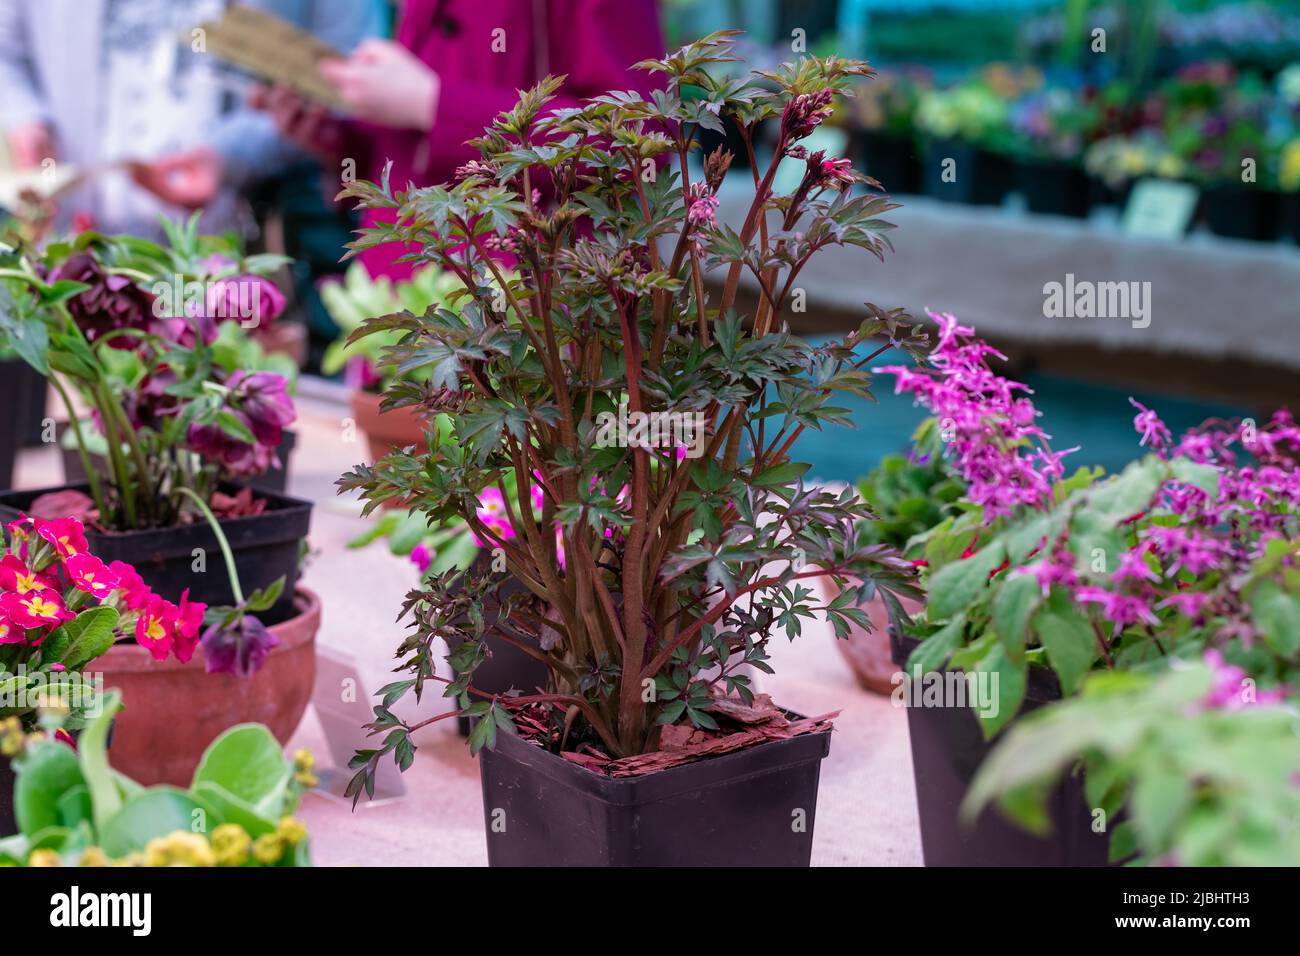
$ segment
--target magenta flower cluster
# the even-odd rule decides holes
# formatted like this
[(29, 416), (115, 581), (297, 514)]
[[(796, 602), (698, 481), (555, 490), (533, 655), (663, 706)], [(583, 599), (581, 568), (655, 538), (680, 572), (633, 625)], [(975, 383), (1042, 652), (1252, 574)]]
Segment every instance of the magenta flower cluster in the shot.
[[(1160, 459), (1174, 463), (1181, 478), (1166, 479), (1134, 513), (1116, 520), (1122, 547), (1117, 554), (1082, 554), (1070, 542), (1072, 520), (1063, 521), (1059, 534), (1039, 541), (1019, 568), (998, 567), (990, 574), (1032, 574), (1045, 598), (1057, 588), (1092, 619), (1109, 653), (1131, 638), (1159, 642), (1176, 619), (1186, 620), (1212, 647), (1236, 639), (1249, 646), (1261, 637), (1243, 586), (1271, 540), (1300, 538), (1300, 428), (1288, 411), (1278, 411), (1267, 423), (1211, 421), (1177, 439), (1156, 412), (1133, 400), (1139, 444)], [(1062, 453), (1052, 452), (1025, 387), (993, 373), (987, 360), (1000, 355), (950, 315), (938, 315), (938, 337), (928, 368), (888, 367), (881, 370), (896, 377), (898, 393), (910, 393), (936, 417), (954, 467), (969, 486), (968, 499), (983, 508), (986, 527), (1029, 510), (1044, 512), (1058, 506), (1051, 493), (1062, 476)], [(1203, 466), (1202, 473), (1218, 482), (1191, 481), (1189, 465)], [(1214, 658), (1226, 686), (1237, 672)], [(967, 549), (967, 556), (979, 549), (978, 540)]]
[(1049, 445), (1050, 436), (1037, 425), (1039, 413), (1028, 396), (1031, 390), (992, 371), (987, 360), (992, 356), (1005, 361), (1005, 356), (975, 337), (973, 328), (961, 326), (952, 314), (930, 314), (938, 324), (938, 339), (930, 357), (931, 368), (923, 369), (900, 366), (885, 366), (878, 371), (896, 376), (896, 394), (910, 393), (939, 420), (940, 433), (955, 467), (967, 484), (969, 500), (983, 507), (987, 523), (1014, 513), (1020, 506), (1042, 507), (1048, 500), (1052, 484), (1063, 475), (1062, 458), (1073, 450), (1054, 452)]

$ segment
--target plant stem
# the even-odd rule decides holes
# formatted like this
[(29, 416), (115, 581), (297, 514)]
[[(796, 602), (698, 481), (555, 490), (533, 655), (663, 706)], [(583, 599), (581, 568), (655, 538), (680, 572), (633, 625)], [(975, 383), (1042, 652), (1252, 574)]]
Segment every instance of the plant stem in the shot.
[(239, 580), (233, 554), (223, 530), (207, 504), (203, 499), (192, 490), (186, 487), (181, 487), (176, 489), (181, 494), (187, 496), (194, 502), (209, 524), (213, 531), (223, 555), (236, 605), (243, 605), (245, 600)]
[(84, 439), (79, 418), (62, 383), (52, 371), (48, 379), (62, 400), (77, 442), (77, 450), (91, 490), (96, 507), (102, 518), (106, 516), (106, 507), (97, 471), (93, 467)]

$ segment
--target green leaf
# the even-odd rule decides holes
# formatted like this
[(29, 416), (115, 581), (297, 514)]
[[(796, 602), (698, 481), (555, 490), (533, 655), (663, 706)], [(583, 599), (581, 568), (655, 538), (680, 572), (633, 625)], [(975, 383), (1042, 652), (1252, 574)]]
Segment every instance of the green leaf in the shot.
[(976, 712), (986, 739), (991, 737), (1016, 716), (1023, 700), (1027, 682), (1027, 665), (1023, 662), (1016, 663), (1008, 656), (1002, 643), (991, 646), (990, 651), (976, 667), (977, 674), (988, 674), (992, 693), (991, 707), (985, 712), (976, 707)]
[(64, 743), (48, 740), (37, 745), (32, 752), (15, 764), (17, 776), (13, 794), (15, 815), (20, 831), (30, 837), (44, 829), (62, 825), (59, 809), (60, 800), (70, 791), (85, 784), (77, 753)]
[(767, 469), (752, 478), (752, 484), (761, 487), (776, 487), (789, 485), (793, 483), (810, 469), (810, 463), (786, 462)]
[(70, 671), (76, 671), (106, 653), (116, 639), (114, 632), (119, 619), (119, 613), (111, 607), (99, 606), (86, 609), (57, 628), (47, 639), (42, 648), (42, 659), (47, 663), (60, 662)]
[(1029, 573), (1015, 573), (999, 586), (992, 604), (992, 624), (1012, 660), (1023, 661), (1029, 619), (1042, 599), (1042, 590), (1035, 576)]
[(1255, 590), (1250, 600), (1252, 620), (1261, 633), (1266, 644), (1283, 657), (1294, 657), (1300, 650), (1300, 596), (1284, 591), (1273, 581), (1265, 580)]
[(235, 796), (214, 782), (206, 781), (195, 784), (191, 790), (192, 795), (211, 807), (216, 813), (219, 819), (211, 823), (213, 828), (219, 823), (234, 823), (240, 825), (254, 838), (274, 830), (279, 816), (260, 813), (246, 801)]
[(84, 821), (90, 824), (93, 820), (93, 809), (88, 788), (84, 785), (78, 785), (69, 789), (59, 798), (57, 808), (61, 824), (69, 828), (74, 828)]
[(244, 724), (229, 729), (214, 741), (205, 752), (195, 773), (192, 786), (196, 787), (203, 783), (212, 783), (245, 802), (260, 814), (275, 815), (281, 806), (292, 772), (278, 742), (264, 725)]
[(79, 741), (80, 770), (91, 797), (95, 828), (99, 831), (108, 820), (118, 812), (123, 802), (123, 788), (119, 785), (118, 776), (109, 766), (107, 755), (107, 739), (113, 720), (121, 705), (120, 693), (114, 690), (106, 693), (101, 711), (82, 731)]
[(967, 558), (955, 561), (943, 567), (931, 578), (928, 586), (929, 598), (927, 606), (927, 619), (935, 622), (944, 620), (975, 605), (987, 593), (989, 576), (1005, 559), (1005, 547), (999, 542), (994, 542)]
[(1035, 631), (1047, 654), (1050, 663), (1060, 679), (1063, 692), (1067, 695), (1073, 694), (1082, 678), (1092, 667), (1097, 658), (1098, 650), (1095, 633), (1089, 623), (1073, 609), (1043, 608), (1034, 618), (1033, 622)]
[(906, 663), (906, 669), (909, 674), (921, 673), (921, 675), (942, 670), (949, 657), (962, 643), (966, 622), (965, 614), (959, 614), (939, 630), (923, 640), (909, 656)]
[(174, 787), (161, 786), (152, 788), (129, 800), (107, 822), (99, 831), (100, 845), (109, 857), (116, 858), (144, 849), (150, 840), (179, 831), (192, 832), (197, 821), (206, 820), (215, 815), (214, 811), (194, 797)]

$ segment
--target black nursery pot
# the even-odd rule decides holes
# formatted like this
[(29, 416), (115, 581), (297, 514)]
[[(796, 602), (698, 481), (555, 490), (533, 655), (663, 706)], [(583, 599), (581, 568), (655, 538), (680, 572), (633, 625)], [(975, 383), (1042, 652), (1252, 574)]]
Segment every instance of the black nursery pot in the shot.
[[(281, 465), (248, 480), (232, 482), (240, 487), (247, 486), (257, 491), (284, 494), (287, 490), (291, 456), (296, 444), (296, 433), (285, 430), (275, 453)], [(81, 483), (87, 480), (79, 449), (60, 446), (65, 481), (69, 483)], [(100, 473), (107, 473), (109, 467), (107, 461), (100, 456), (91, 455), (92, 466), (98, 468)]]
[(1273, 241), (1277, 234), (1279, 195), (1258, 187), (1212, 186), (1206, 188), (1201, 194), (1201, 210), (1204, 221), (1211, 231), (1223, 237), (1262, 241)]
[[(86, 538), (92, 553), (106, 564), (118, 559), (133, 566), (148, 586), (165, 599), (176, 603), (187, 588), (191, 600), (215, 606), (231, 605), (235, 602), (223, 558), (215, 534), (205, 521), (182, 527), (106, 533), (86, 528)], [(245, 596), (285, 576), (285, 587), (279, 602), (269, 611), (257, 616), (266, 625), (278, 623), (294, 615), (293, 598), (298, 578), (301, 546), (310, 529), (311, 502), (282, 495), (261, 492), (267, 506), (263, 514), (224, 520), (219, 522), (231, 548)], [(52, 491), (69, 490), (88, 491), (86, 484), (0, 494), (0, 520), (7, 523), (28, 510), (35, 499)], [(203, 549), (204, 570), (194, 571), (196, 549)]]
[(13, 769), (11, 758), (0, 755), (0, 838), (16, 833), (18, 828), (16, 820), (13, 800), (16, 775)]
[[(1050, 836), (1041, 839), (1017, 827), (993, 807), (986, 808), (972, 826), (959, 820), (959, 809), (976, 771), (1006, 728), (989, 741), (985, 741), (976, 713), (968, 707), (908, 707), (907, 711), (924, 858), (926, 866), (1108, 866), (1109, 834), (1094, 832), (1081, 776), (1067, 776), (1052, 793), (1048, 802), (1052, 827)], [(1031, 668), (1022, 713), (1062, 698), (1055, 675), (1043, 668)], [(892, 626), (890, 636), (893, 660), (901, 669), (920, 641), (903, 635)]]
[(18, 451), (25, 446), (40, 441), (41, 420), (44, 414), (44, 398), (45, 378), (20, 359), (0, 360), (0, 491), (12, 487), (13, 473)]
[[(1008, 158), (965, 142), (949, 139), (930, 140), (926, 145), (923, 172), (923, 191), (926, 196), (944, 201), (978, 205), (1000, 205), (1014, 184), (1014, 169)], [(955, 159), (954, 179), (950, 182), (944, 180), (945, 159)]]
[(493, 866), (807, 866), (810, 862), (821, 759), (829, 753), (830, 730), (783, 739), (639, 777), (615, 779), (588, 770), (505, 731), (498, 735), (496, 747), (479, 753), (489, 864)]
[(1279, 193), (1278, 200), (1279, 205), (1278, 212), (1279, 224), (1278, 235), (1283, 238), (1288, 238), (1300, 245), (1300, 192)]
[(1072, 164), (1050, 161), (1024, 160), (1017, 165), (1017, 179), (1019, 188), (1025, 197), (1028, 209), (1035, 213), (1081, 218), (1086, 217), (1089, 211), (1090, 189), (1088, 178), (1081, 167)]
[(915, 141), (909, 137), (902, 137), (871, 130), (860, 130), (856, 137), (862, 166), (866, 173), (880, 182), (886, 193), (893, 195), (919, 193), (921, 185), (921, 159)]

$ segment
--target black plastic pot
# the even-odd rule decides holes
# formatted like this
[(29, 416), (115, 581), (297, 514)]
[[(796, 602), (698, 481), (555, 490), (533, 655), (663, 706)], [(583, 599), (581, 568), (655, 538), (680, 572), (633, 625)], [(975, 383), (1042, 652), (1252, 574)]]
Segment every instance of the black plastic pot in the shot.
[[(977, 715), (969, 708), (945, 707), (909, 707), (907, 711), (924, 858), (926, 866), (1107, 866), (1110, 834), (1094, 832), (1081, 776), (1066, 777), (1051, 794), (1049, 804), (1052, 833), (1046, 839), (1031, 835), (1003, 817), (996, 808), (986, 808), (974, 824), (968, 826), (959, 819), (959, 809), (975, 773), (1006, 727), (991, 742), (984, 739)], [(1031, 668), (1022, 713), (1062, 698), (1060, 687), (1053, 673), (1044, 668)], [(895, 664), (902, 668), (919, 642), (890, 627), (891, 650)]]
[(1089, 180), (1080, 166), (1062, 162), (1031, 160), (1022, 160), (1017, 166), (1017, 179), (1019, 188), (1025, 197), (1028, 210), (1035, 213), (1081, 218), (1087, 217), (1089, 209)]
[(870, 130), (860, 130), (856, 136), (862, 169), (882, 184), (886, 192), (891, 195), (920, 193), (921, 184), (921, 158), (915, 141), (909, 137), (901, 137)]
[(12, 765), (11, 758), (0, 755), (0, 838), (16, 833), (18, 828), (16, 822), (13, 799), (14, 795), (15, 775)]
[(44, 413), (44, 398), (45, 378), (20, 359), (7, 359), (0, 362), (0, 491), (12, 487), (13, 473), (18, 451), (23, 447), (40, 441), (41, 420)]
[(493, 866), (808, 866), (811, 857), (820, 763), (829, 751), (830, 731), (787, 738), (640, 777), (616, 779), (593, 772), (508, 733), (499, 733), (495, 749), (479, 752), (489, 864)]
[[(1014, 184), (1014, 168), (1008, 158), (962, 141), (947, 139), (936, 139), (926, 143), (923, 173), (923, 192), (927, 196), (944, 201), (978, 205), (1000, 205)], [(946, 159), (955, 160), (954, 179), (950, 182), (944, 180), (945, 164)]]
[(1300, 192), (1280, 193), (1279, 200), (1279, 226), (1278, 233), (1281, 238), (1288, 238), (1300, 245)]
[[(245, 486), (261, 491), (283, 494), (287, 491), (288, 479), (292, 452), (296, 446), (296, 433), (285, 430), (276, 453), (282, 467), (271, 469), (251, 479), (231, 483), (241, 487)], [(65, 481), (70, 484), (86, 482), (87, 478), (79, 450), (60, 446)], [(101, 474), (108, 473), (108, 462), (99, 455), (91, 455), (91, 463)]]
[(43, 444), (43, 433), (48, 385), (46, 377), (25, 362), (16, 370), (16, 374), (26, 393), (22, 415), (23, 427), (22, 442), (25, 447), (36, 447)]
[(1273, 241), (1277, 234), (1279, 194), (1255, 186), (1212, 186), (1206, 188), (1201, 194), (1201, 214), (1208, 228), (1216, 234), (1225, 237), (1261, 241)]
[[(93, 554), (106, 563), (121, 560), (133, 566), (148, 586), (165, 599), (176, 603), (187, 588), (191, 600), (219, 606), (232, 604), (234, 599), (222, 555), (213, 530), (204, 522), (181, 527), (109, 533), (86, 529), (87, 542)], [(268, 626), (293, 616), (293, 590), (298, 579), (301, 547), (310, 529), (311, 502), (264, 492), (267, 508), (263, 514), (224, 520), (220, 525), (230, 545), (245, 595), (268, 586), (283, 575), (286, 580), (282, 597), (270, 611), (257, 616)], [(85, 484), (0, 494), (0, 520), (7, 523), (29, 509), (32, 502), (43, 494), (69, 488), (86, 492)], [(203, 570), (195, 571), (196, 554), (202, 549)]]

